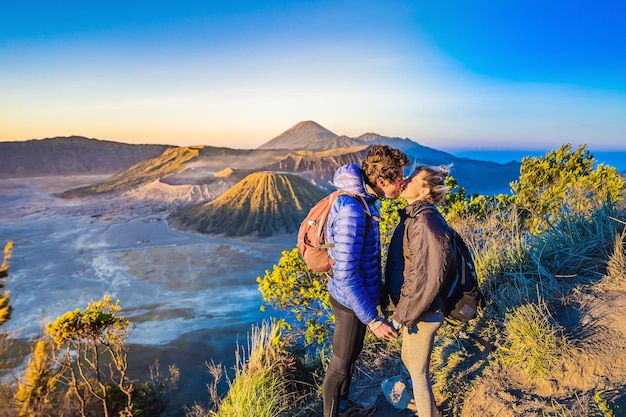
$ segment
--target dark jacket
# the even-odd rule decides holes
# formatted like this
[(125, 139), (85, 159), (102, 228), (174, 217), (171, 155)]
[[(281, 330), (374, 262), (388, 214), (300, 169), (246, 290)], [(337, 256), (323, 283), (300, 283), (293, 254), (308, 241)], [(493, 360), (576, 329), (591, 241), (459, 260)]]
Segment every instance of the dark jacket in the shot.
[(385, 285), (390, 301), (390, 309), (393, 313), (394, 320), (410, 328), (414, 326), (424, 311), (443, 311), (444, 305), (439, 293), (447, 275), (454, 272), (455, 261), (450, 246), (452, 230), (436, 209), (427, 209), (418, 214), (419, 210), (429, 204), (424, 201), (417, 201), (399, 212), (400, 222), (393, 234), (389, 248), (385, 274)]
[[(368, 192), (359, 165), (350, 164), (339, 167), (332, 181), (337, 188), (362, 197), (369, 207), (371, 216), (367, 217), (364, 209), (354, 197), (347, 195), (340, 195), (330, 211), (327, 222), (327, 241), (335, 244), (335, 248), (329, 248), (329, 257), (334, 258), (333, 273), (328, 286), (330, 295), (340, 303), (354, 312), (361, 322), (367, 324), (378, 316), (377, 307), (380, 303), (382, 291), (382, 279), (378, 215), (378, 208), (374, 205), (378, 197)], [(370, 226), (366, 228), (366, 221), (370, 221)]]

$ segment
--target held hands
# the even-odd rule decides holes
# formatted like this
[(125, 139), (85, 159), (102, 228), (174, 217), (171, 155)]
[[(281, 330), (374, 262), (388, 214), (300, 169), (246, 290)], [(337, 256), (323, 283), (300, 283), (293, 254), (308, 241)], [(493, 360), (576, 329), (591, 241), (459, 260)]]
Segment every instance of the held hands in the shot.
[(379, 317), (368, 324), (369, 328), (374, 334), (376, 336), (381, 339), (390, 340), (397, 338), (398, 334), (392, 325), (381, 317)]
[(388, 340), (392, 340), (398, 337), (398, 333), (397, 332), (389, 323), (385, 321), (384, 323), (375, 330), (373, 332), (377, 337), (383, 339)]

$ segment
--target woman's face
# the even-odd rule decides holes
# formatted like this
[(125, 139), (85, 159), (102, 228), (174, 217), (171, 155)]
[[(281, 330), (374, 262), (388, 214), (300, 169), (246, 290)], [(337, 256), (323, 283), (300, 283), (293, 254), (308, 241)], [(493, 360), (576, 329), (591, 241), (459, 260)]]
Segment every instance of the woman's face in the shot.
[(427, 198), (430, 193), (430, 190), (424, 180), (426, 173), (425, 171), (419, 171), (417, 174), (413, 175), (406, 180), (406, 185), (400, 196), (406, 199), (410, 203)]

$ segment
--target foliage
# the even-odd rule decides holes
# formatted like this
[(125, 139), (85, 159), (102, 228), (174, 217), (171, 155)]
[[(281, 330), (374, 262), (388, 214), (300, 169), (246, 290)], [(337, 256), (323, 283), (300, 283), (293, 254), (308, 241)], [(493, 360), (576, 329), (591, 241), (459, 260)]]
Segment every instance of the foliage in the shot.
[(536, 304), (530, 303), (517, 308), (505, 317), (504, 327), (507, 334), (507, 343), (501, 347), (499, 358), (504, 364), (520, 364), (531, 378), (547, 376), (554, 367), (558, 366), (561, 360), (573, 351), (574, 347), (564, 334), (563, 329), (558, 323), (553, 320), (545, 303), (541, 302)]
[[(260, 328), (254, 326), (250, 335), (246, 359), (246, 353), (237, 349), (234, 380), (227, 379), (229, 389), (227, 395), (220, 400), (215, 401), (216, 410), (206, 411), (197, 405), (185, 412), (188, 417), (195, 416), (235, 417), (244, 416), (274, 417), (292, 415), (297, 403), (295, 395), (293, 376), (295, 365), (294, 357), (288, 355), (280, 335), (280, 330), (278, 326), (264, 323)], [(214, 364), (209, 366), (210, 373), (219, 379), (224, 374)]]
[(604, 417), (615, 417), (616, 415), (611, 408), (607, 401), (603, 396), (605, 392), (604, 390), (600, 390), (595, 393), (594, 398), (596, 402)]
[[(289, 312), (296, 320), (305, 326), (304, 335), (308, 343), (316, 342), (321, 343), (326, 336), (328, 328), (333, 320), (327, 288), (327, 275), (323, 273), (316, 273), (310, 270), (301, 258), (298, 249), (294, 248), (290, 251), (283, 251), (278, 264), (274, 265), (272, 271), (266, 270), (263, 278), (258, 277), (259, 289), (265, 302), (271, 306)], [(284, 326), (290, 327), (286, 322), (282, 322)]]
[(588, 214), (606, 202), (613, 204), (620, 199), (620, 192), (624, 185), (619, 174), (615, 168), (599, 164), (594, 170), (595, 160), (583, 144), (576, 151), (572, 151), (571, 144), (566, 144), (557, 150), (549, 152), (541, 157), (523, 157), (519, 180), (510, 184), (519, 204), (530, 214), (527, 223), (532, 233), (538, 233), (554, 222), (554, 218), (564, 212), (574, 212)]
[(90, 303), (84, 311), (78, 309), (66, 313), (47, 325), (46, 333), (53, 341), (53, 352), (54, 362), (60, 369), (58, 382), (68, 387), (68, 393), (75, 400), (82, 416), (91, 406), (91, 401), (99, 402), (105, 417), (114, 411), (109, 396), (112, 390), (119, 390), (125, 397), (124, 405), (117, 412), (125, 416), (132, 415), (133, 408), (132, 397), (133, 386), (127, 379), (127, 350), (125, 342), (129, 335), (130, 322), (118, 314), (120, 310), (119, 301), (112, 303), (110, 296), (105, 296), (102, 300)]
[(525, 268), (529, 271), (537, 272), (544, 283), (549, 279), (564, 278), (576, 278), (580, 282), (601, 279), (606, 273), (606, 269), (609, 252), (615, 243), (616, 229), (613, 219), (615, 211), (609, 205), (603, 205), (592, 210), (588, 213), (566, 211), (555, 217), (555, 222), (539, 234), (528, 236), (529, 254), (529, 261)]
[(450, 191), (446, 194), (442, 210), (448, 222), (461, 221), (469, 216), (478, 219), (483, 219), (495, 212), (501, 212), (509, 209), (515, 204), (516, 200), (513, 196), (502, 194), (491, 196), (477, 195), (479, 194), (468, 195), (464, 187), (459, 186), (455, 178), (449, 175), (446, 180), (446, 187)]
[[(170, 365), (168, 368), (168, 376), (162, 375), (158, 360), (154, 364), (150, 366), (150, 376), (148, 381), (133, 383), (132, 399), (133, 407), (133, 417), (150, 417), (159, 415), (167, 406), (170, 399), (170, 395), (176, 388), (180, 379), (180, 372), (176, 365)], [(126, 398), (124, 392), (120, 391), (116, 386), (111, 386), (110, 398), (113, 405), (112, 409), (123, 409)]]
[(19, 416), (32, 416), (51, 415), (54, 408), (52, 401), (52, 395), (55, 391), (55, 387), (58, 376), (58, 369), (54, 368), (53, 358), (51, 357), (52, 347), (52, 341), (49, 339), (42, 339), (37, 342), (30, 358), (23, 378), (18, 384), (18, 390), (15, 396), (15, 400), (19, 407)]
[[(599, 279), (607, 273), (607, 261), (614, 246), (617, 250), (615, 222), (611, 219), (615, 212), (607, 205), (595, 211), (591, 217), (578, 213), (562, 214), (556, 224), (539, 234), (530, 234), (526, 229), (519, 227), (518, 217), (514, 206), (502, 212), (496, 212), (482, 220), (467, 218), (458, 224), (474, 252), (478, 276), (490, 305), (500, 314), (530, 301), (537, 301), (540, 297), (550, 303), (563, 298), (567, 291), (579, 284)], [(619, 252), (614, 252), (613, 270), (619, 275)]]
[(177, 386), (180, 375), (177, 367), (172, 365), (168, 368), (169, 377), (162, 376), (157, 361), (150, 369), (149, 381), (131, 383), (127, 376), (127, 349), (125, 343), (129, 335), (130, 322), (120, 315), (119, 301), (114, 302), (106, 295), (102, 300), (90, 303), (84, 311), (78, 309), (66, 313), (47, 325), (46, 334), (37, 342), (28, 362), (25, 372), (20, 378), (15, 396), (15, 402), (20, 416), (34, 417), (39, 416), (108, 415), (143, 417), (158, 415), (167, 407), (169, 393)]
[(400, 220), (398, 210), (406, 207), (407, 201), (402, 198), (394, 199), (383, 198), (380, 203), (380, 221), (379, 225), (380, 229), (380, 236), (382, 252), (382, 262), (383, 269), (386, 262), (388, 248), (395, 228)]
[[(8, 276), (8, 272), (10, 265), (10, 259), (12, 255), (12, 250), (14, 245), (12, 241), (8, 241), (4, 248), (4, 252), (2, 264), (0, 266), (0, 290), (4, 287), (3, 280)], [(9, 293), (8, 291), (0, 292), (0, 327), (4, 324), (9, 320), (11, 311)]]
[(10, 259), (12, 255), (12, 251), (14, 246), (14, 244), (12, 241), (8, 241), (5, 246), (4, 248), (3, 255), (3, 261), (0, 266), (0, 278), (4, 278), (7, 276), (9, 267), (10, 265)]

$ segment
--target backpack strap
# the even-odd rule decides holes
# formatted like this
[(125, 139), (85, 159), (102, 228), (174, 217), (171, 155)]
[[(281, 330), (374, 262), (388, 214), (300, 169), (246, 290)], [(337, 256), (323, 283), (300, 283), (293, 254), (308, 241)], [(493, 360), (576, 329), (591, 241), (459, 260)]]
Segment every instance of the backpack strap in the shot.
[[(323, 217), (319, 220), (319, 224), (322, 226), (318, 228), (318, 233), (316, 237), (318, 242), (322, 242), (321, 237), (322, 233), (326, 234), (325, 228), (325, 224), (327, 220), (327, 218), (339, 195), (346, 194), (346, 192), (342, 190), (338, 190), (333, 192), (329, 195), (329, 208)], [(334, 243), (325, 243), (320, 245), (320, 248), (325, 249), (334, 247), (335, 245)], [(327, 242), (327, 238), (323, 241)]]
[[(362, 196), (355, 194), (349, 192), (344, 190), (338, 190), (331, 193), (329, 201), (329, 208), (328, 214), (336, 202), (336, 201), (340, 195), (347, 195), (357, 200), (363, 209), (365, 213), (366, 217), (365, 232), (366, 237), (371, 227), (370, 220), (373, 216), (372, 215), (369, 207)], [(320, 247), (327, 248), (331, 248), (336, 245), (333, 243), (326, 243)], [(322, 224), (325, 224), (327, 218), (324, 218)], [(323, 232), (327, 233), (325, 226)], [(327, 236), (326, 237), (325, 241), (328, 241)], [(318, 242), (320, 237), (318, 236)]]
[(369, 207), (361, 195), (353, 195), (361, 205), (365, 212), (366, 218), (365, 231), (365, 235), (366, 237), (369, 233), (371, 226), (371, 220), (373, 217), (372, 215)]
[(363, 209), (366, 215), (366, 217), (372, 217), (371, 212), (369, 207), (365, 201), (362, 196), (350, 194), (353, 197), (359, 202)]
[(417, 215), (423, 212), (434, 212), (439, 213), (439, 212), (436, 207), (432, 206), (428, 205), (430, 206), (425, 206), (417, 210), (415, 214)]

